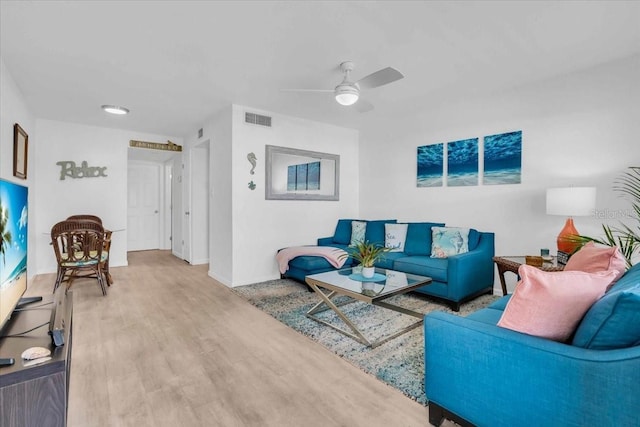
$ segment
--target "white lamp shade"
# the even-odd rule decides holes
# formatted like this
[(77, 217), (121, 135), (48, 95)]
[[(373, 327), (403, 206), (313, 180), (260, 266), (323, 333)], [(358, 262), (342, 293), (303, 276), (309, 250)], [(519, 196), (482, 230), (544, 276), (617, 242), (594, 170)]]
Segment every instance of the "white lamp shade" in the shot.
[(546, 198), (546, 212), (551, 215), (574, 216), (587, 216), (592, 215), (595, 208), (596, 198), (596, 187), (568, 187), (566, 188), (553, 188), (547, 189)]

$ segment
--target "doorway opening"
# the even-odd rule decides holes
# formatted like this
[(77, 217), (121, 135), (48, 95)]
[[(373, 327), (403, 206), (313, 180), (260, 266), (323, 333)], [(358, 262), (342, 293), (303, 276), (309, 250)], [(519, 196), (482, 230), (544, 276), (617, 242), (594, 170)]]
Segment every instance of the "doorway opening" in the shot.
[(174, 199), (182, 196), (181, 185), (173, 185), (174, 170), (182, 164), (182, 154), (135, 149), (129, 148), (127, 186), (127, 252), (134, 251), (160, 249), (164, 250), (173, 249), (174, 234), (177, 230), (173, 226), (172, 216)]

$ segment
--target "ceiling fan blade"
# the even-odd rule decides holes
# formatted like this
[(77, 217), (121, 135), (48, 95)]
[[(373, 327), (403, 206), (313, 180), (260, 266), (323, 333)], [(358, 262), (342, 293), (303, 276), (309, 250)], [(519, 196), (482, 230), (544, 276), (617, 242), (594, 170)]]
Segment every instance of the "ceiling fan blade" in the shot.
[(372, 103), (366, 100), (360, 99), (353, 105), (356, 110), (361, 113), (365, 113), (370, 111), (374, 109), (374, 107)]
[(280, 89), (281, 91), (286, 92), (309, 92), (328, 93), (332, 93), (335, 91), (332, 89)]
[(356, 82), (362, 88), (373, 88), (388, 84), (403, 78), (403, 74), (397, 70), (391, 67), (387, 67), (368, 75)]

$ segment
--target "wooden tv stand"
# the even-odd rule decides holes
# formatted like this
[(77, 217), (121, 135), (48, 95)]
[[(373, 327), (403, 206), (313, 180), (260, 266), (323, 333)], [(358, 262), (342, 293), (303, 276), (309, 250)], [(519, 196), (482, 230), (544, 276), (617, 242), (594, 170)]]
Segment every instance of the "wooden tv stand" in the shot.
[[(33, 303), (24, 307), (24, 311), (15, 312), (2, 332), (4, 337), (0, 339), (0, 358), (15, 358), (14, 365), (0, 367), (0, 425), (4, 427), (23, 426), (66, 426), (72, 341), (72, 291), (66, 297), (64, 320), (64, 345), (56, 348), (50, 336), (48, 326), (51, 314), (53, 295), (44, 296), (42, 301)], [(21, 355), (24, 350), (31, 347), (45, 347), (51, 350), (51, 360), (35, 366), (25, 367)], [(23, 332), (45, 323), (45, 325), (21, 337), (7, 337), (5, 336)], [(41, 309), (29, 309), (39, 307)]]

